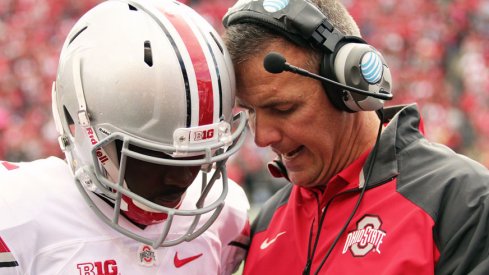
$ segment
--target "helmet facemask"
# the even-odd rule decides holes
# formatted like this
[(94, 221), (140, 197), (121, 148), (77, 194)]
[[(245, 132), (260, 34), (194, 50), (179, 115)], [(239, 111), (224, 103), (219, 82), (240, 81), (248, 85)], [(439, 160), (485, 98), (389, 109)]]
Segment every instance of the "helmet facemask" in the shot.
[[(177, 153), (175, 149), (164, 146), (156, 146), (127, 137), (123, 137), (120, 133), (113, 133), (93, 146), (91, 153), (93, 162), (99, 164), (94, 167), (94, 174), (89, 167), (83, 167), (77, 170), (75, 176), (79, 190), (84, 194), (84, 198), (92, 207), (98, 216), (118, 231), (154, 247), (163, 246), (171, 246), (186, 241), (190, 241), (204, 232), (217, 218), (224, 205), (224, 200), (228, 191), (228, 184), (225, 163), (230, 155), (234, 154), (245, 140), (238, 136), (246, 128), (246, 120), (242, 118), (243, 114), (239, 113), (235, 118), (240, 123), (234, 137), (228, 138), (239, 141), (226, 149), (211, 149), (207, 146), (197, 147), (185, 153), (194, 157), (174, 158), (170, 156)], [(128, 178), (124, 175), (130, 169), (130, 164), (135, 161), (146, 162), (155, 165), (164, 166), (169, 169), (176, 168), (191, 174), (185, 181), (192, 182), (195, 175), (195, 169), (202, 171), (201, 195), (195, 204), (195, 209), (189, 210), (177, 209), (181, 201), (174, 201), (175, 205), (171, 207), (164, 206), (148, 199), (132, 191), (124, 179)], [(166, 222), (159, 240), (150, 240), (135, 234), (120, 226), (119, 220), (122, 214), (138, 224), (148, 225), (164, 221)], [(172, 240), (166, 240), (174, 216), (194, 216), (192, 223), (185, 234), (182, 234), (180, 238)], [(113, 217), (108, 217), (96, 207), (93, 196), (89, 196), (88, 189), (113, 202), (114, 208)], [(220, 195), (214, 202), (203, 204), (206, 198), (217, 179), (221, 179), (221, 185), (222, 191)], [(106, 153), (111, 148), (121, 147), (120, 153), (120, 164), (114, 172), (109, 172), (114, 166), (111, 155)], [(211, 213), (206, 222), (198, 228), (201, 215)], [(210, 163), (214, 163), (214, 169), (210, 171), (206, 170)], [(154, 156), (157, 151), (159, 156)], [(145, 150), (140, 148), (152, 148)], [(118, 143), (122, 146), (114, 145)]]

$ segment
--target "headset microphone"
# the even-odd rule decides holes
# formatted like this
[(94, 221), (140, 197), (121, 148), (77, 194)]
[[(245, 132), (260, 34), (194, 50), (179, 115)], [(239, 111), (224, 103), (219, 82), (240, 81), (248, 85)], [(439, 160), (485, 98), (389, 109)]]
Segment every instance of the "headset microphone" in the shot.
[(270, 52), (265, 56), (263, 64), (265, 69), (269, 72), (275, 74), (281, 73), (284, 71), (288, 71), (297, 74), (315, 79), (320, 81), (329, 83), (342, 88), (348, 91), (366, 96), (368, 96), (383, 100), (390, 100), (393, 98), (392, 94), (382, 89), (379, 90), (379, 93), (374, 93), (364, 90), (363, 90), (343, 84), (310, 72), (306, 70), (287, 63), (285, 57), (279, 53), (275, 52)]

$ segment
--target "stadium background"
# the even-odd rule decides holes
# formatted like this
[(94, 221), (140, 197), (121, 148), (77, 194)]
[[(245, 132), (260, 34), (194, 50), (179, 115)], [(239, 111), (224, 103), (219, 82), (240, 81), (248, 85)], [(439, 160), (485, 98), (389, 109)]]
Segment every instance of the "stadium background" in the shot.
[[(489, 0), (342, 0), (360, 25), (364, 38), (383, 53), (393, 73), (395, 98), (389, 105), (417, 102), (424, 116), (426, 133), (430, 139), (447, 145), (455, 150), (479, 161), (489, 167), (489, 43)], [(51, 84), (55, 78), (59, 51), (66, 35), (76, 20), (87, 10), (97, 4), (100, 0), (0, 0), (0, 159), (12, 161), (26, 161), (53, 155), (62, 156), (57, 144), (55, 127), (51, 119)], [(282, 185), (284, 181), (271, 179), (266, 170), (266, 162), (274, 157), (268, 150), (255, 147), (250, 136), (241, 152), (231, 159), (228, 166), (230, 176), (245, 188), (255, 209)], [(185, 0), (190, 5), (210, 21), (218, 31), (222, 31), (221, 18), (234, 0)]]

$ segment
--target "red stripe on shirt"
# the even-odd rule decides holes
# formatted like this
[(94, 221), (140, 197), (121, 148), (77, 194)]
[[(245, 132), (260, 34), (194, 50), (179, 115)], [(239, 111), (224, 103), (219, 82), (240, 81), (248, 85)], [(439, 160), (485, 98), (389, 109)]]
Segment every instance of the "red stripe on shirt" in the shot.
[(9, 248), (7, 246), (4, 241), (3, 241), (1, 237), (0, 238), (0, 253), (9, 252), (10, 252)]
[(214, 108), (212, 79), (210, 73), (208, 64), (203, 51), (196, 36), (192, 31), (191, 27), (181, 18), (168, 13), (163, 10), (162, 11), (171, 22), (180, 35), (190, 55), (191, 60), (193, 64), (196, 75), (199, 98), (199, 125), (211, 124), (213, 121), (213, 112)]
[(13, 170), (19, 168), (19, 166), (12, 164), (8, 162), (4, 161), (3, 163), (2, 161), (2, 165), (8, 170)]

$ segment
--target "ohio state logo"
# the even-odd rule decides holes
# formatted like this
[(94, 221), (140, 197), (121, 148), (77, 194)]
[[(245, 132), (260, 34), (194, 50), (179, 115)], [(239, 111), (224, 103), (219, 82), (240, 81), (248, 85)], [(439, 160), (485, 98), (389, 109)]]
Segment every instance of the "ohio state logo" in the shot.
[(156, 252), (151, 246), (142, 244), (139, 248), (138, 251), (138, 255), (139, 263), (144, 266), (150, 267), (156, 265)]
[(344, 254), (349, 250), (352, 254), (354, 256), (360, 257), (364, 256), (371, 251), (380, 254), (381, 252), (381, 245), (386, 235), (386, 232), (380, 229), (382, 222), (378, 216), (370, 215), (366, 215), (357, 222), (357, 229), (349, 232), (343, 249), (342, 254)]

